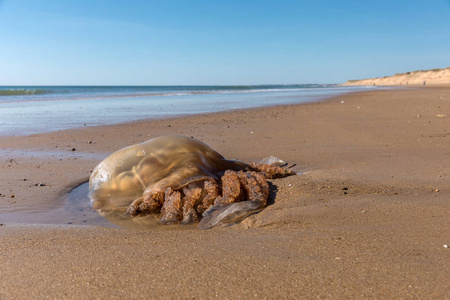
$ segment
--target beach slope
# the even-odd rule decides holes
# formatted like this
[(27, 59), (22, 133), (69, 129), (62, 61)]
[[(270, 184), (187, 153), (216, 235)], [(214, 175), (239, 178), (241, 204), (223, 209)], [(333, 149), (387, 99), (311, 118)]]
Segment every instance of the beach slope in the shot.
[[(379, 90), (354, 93), (316, 103), (235, 111), (172, 119), (156, 120), (55, 132), (22, 137), (1, 137), (0, 196), (0, 299), (73, 298), (81, 299), (104, 298), (252, 298), (447, 298), (450, 292), (450, 118), (450, 88), (434, 88)], [(62, 209), (66, 193), (78, 184), (86, 181), (95, 165), (110, 153), (125, 146), (165, 134), (182, 134), (203, 140), (227, 158), (252, 162), (274, 154), (294, 165), (299, 175), (271, 181), (271, 201), (265, 209), (234, 226), (209, 230), (178, 226), (144, 230), (118, 229), (99, 221), (95, 212), (80, 209), (82, 215)]]

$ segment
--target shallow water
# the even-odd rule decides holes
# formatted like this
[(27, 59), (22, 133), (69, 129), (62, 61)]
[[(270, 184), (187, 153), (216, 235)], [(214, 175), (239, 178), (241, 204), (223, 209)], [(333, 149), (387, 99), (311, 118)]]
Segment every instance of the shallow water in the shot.
[(74, 188), (64, 197), (65, 203), (64, 208), (71, 216), (71, 220), (66, 224), (88, 225), (93, 226), (97, 226), (112, 227), (116, 228), (118, 227), (109, 222), (99, 215), (96, 211), (91, 208), (90, 204), (90, 200), (88, 196), (89, 187), (89, 183), (86, 182)]
[(120, 228), (112, 223), (111, 223), (106, 220), (90, 207), (90, 201), (87, 194), (88, 188), (88, 183), (84, 183), (76, 187), (61, 199), (61, 205), (55, 209), (30, 211), (24, 208), (16, 211), (11, 211), (9, 210), (4, 212), (0, 210), (0, 219), (3, 224), (35, 224), (68, 225), (103, 226), (101, 227)]
[(341, 87), (330, 85), (291, 85), (287, 86), (277, 85), (275, 86), (221, 87), (0, 87), (0, 111), (0, 135), (22, 135), (88, 126), (115, 124), (145, 119), (172, 117), (237, 109), (312, 102), (350, 92), (371, 89), (374, 87)]
[(120, 229), (149, 230), (175, 230), (191, 229), (197, 226), (192, 225), (185, 226), (173, 225), (162, 225), (156, 215), (132, 217), (128, 215), (124, 215), (125, 211), (104, 217), (91, 207), (89, 196), (89, 183), (87, 182), (73, 188), (70, 192), (61, 198), (61, 206), (55, 209), (35, 211), (30, 211), (24, 208), (16, 211), (4, 211), (0, 210), (0, 223), (6, 225), (61, 225), (96, 226)]

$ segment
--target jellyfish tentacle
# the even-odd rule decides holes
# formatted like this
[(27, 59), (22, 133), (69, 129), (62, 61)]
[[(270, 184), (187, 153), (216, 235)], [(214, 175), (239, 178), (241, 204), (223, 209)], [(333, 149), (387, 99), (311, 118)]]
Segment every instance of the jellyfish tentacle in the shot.
[(140, 197), (134, 200), (128, 207), (125, 214), (130, 214), (131, 216), (135, 216), (139, 214), (159, 213), (162, 206), (164, 202), (164, 192), (154, 190), (154, 191), (147, 193)]
[(203, 198), (201, 204), (198, 205), (197, 208), (198, 213), (201, 214), (214, 204), (214, 202), (219, 195), (219, 185), (217, 181), (211, 178), (212, 179), (206, 180), (204, 181), (203, 194), (204, 192)]
[(241, 171), (237, 173), (237, 175), (240, 183), (245, 192), (246, 199), (249, 201), (259, 201), (260, 205), (265, 207), (269, 193), (269, 187), (267, 182), (262, 174), (253, 171), (251, 172), (245, 172)]
[(254, 171), (259, 172), (264, 175), (265, 178), (268, 179), (280, 178), (296, 174), (294, 171), (277, 166), (252, 162), (248, 164), (251, 170)]
[(169, 186), (164, 193), (164, 203), (161, 209), (162, 217), (160, 222), (168, 224), (177, 222), (182, 219), (182, 201), (181, 192), (174, 190)]
[(204, 188), (191, 184), (183, 188), (183, 192), (184, 196), (182, 200), (183, 202), (182, 213), (183, 217), (182, 224), (190, 224), (198, 221), (199, 217), (198, 213), (197, 213), (196, 209), (198, 205), (201, 200), (203, 189)]
[(215, 201), (214, 200), (214, 205), (222, 205), (241, 201), (244, 197), (240, 182), (236, 172), (231, 170), (226, 170), (224, 174), (221, 178), (222, 190), (222, 196), (217, 197)]

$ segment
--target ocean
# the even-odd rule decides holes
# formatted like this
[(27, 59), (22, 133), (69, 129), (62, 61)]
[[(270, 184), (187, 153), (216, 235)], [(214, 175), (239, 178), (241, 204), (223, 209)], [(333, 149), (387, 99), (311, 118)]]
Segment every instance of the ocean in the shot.
[(374, 87), (344, 87), (333, 85), (309, 84), (292, 85), (221, 86), (19, 86), (0, 86), (0, 135), (25, 135), (88, 126), (95, 126), (122, 123), (145, 119), (153, 119), (222, 111), (240, 109), (312, 102), (354, 91), (371, 89)]

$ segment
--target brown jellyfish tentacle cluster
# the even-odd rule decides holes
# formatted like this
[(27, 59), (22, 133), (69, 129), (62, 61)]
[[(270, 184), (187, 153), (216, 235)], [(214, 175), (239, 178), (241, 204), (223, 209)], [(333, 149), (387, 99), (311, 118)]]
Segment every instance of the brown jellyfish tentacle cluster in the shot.
[[(233, 214), (242, 216), (246, 212), (250, 213), (265, 206), (269, 195), (269, 186), (266, 179), (277, 178), (296, 174), (291, 171), (278, 166), (258, 163), (251, 163), (247, 164), (236, 160), (227, 160), (220, 154), (203, 142), (183, 136), (164, 136), (152, 139), (146, 142), (117, 151), (100, 163), (94, 170), (90, 179), (90, 195), (92, 206), (104, 213), (114, 209), (119, 210), (126, 207), (126, 213), (132, 216), (152, 214), (159, 214), (162, 223), (175, 223), (188, 224), (200, 221), (203, 216), (216, 213), (221, 215), (217, 219), (222, 219)], [(234, 207), (228, 211), (218, 208)], [(219, 221), (215, 220), (214, 225)]]
[[(286, 176), (286, 170), (280, 167), (272, 168), (268, 165), (257, 164), (253, 164), (248, 171), (242, 170), (238, 171), (226, 170), (218, 181), (210, 179), (192, 183), (178, 190), (173, 190), (172, 187), (167, 187), (164, 192), (149, 194), (130, 205), (126, 212), (132, 215), (155, 213), (160, 212), (162, 223), (172, 223), (181, 222), (183, 224), (189, 224), (200, 220), (204, 212), (214, 206), (222, 206), (243, 201), (251, 201), (257, 203), (257, 208), (261, 208), (266, 205), (269, 194), (269, 186), (266, 180), (272, 178)], [(266, 170), (263, 173), (260, 169)]]

